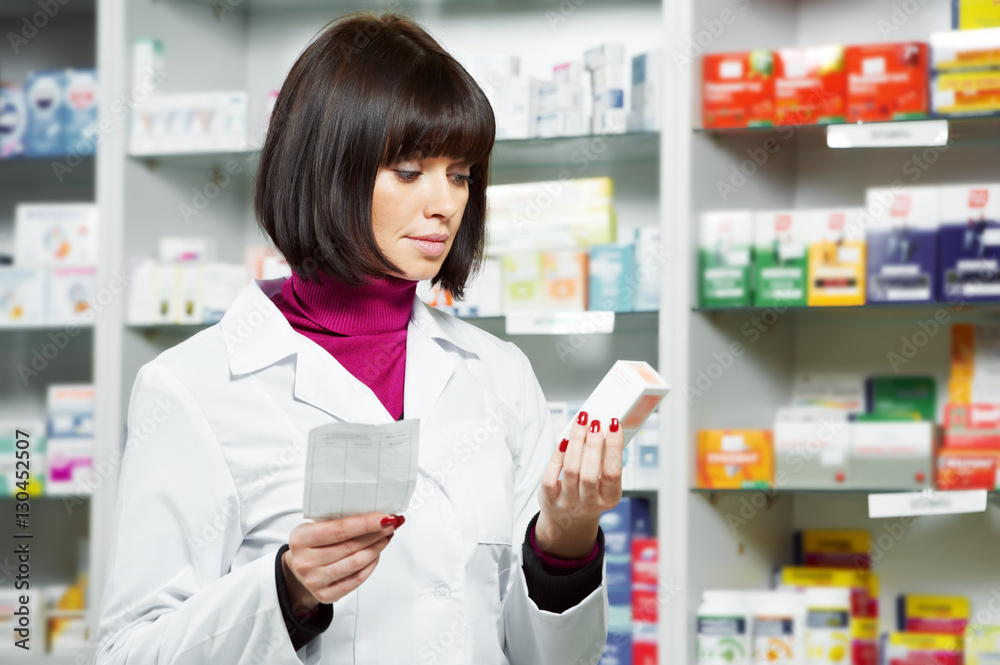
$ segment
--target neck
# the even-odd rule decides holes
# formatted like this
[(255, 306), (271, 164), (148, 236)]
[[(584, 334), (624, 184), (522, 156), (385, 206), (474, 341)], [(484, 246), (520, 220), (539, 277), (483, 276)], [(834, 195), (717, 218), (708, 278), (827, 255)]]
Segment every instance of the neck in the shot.
[(286, 301), (295, 302), (303, 315), (324, 329), (345, 335), (372, 334), (407, 329), (418, 282), (396, 277), (371, 278), (367, 284), (356, 287), (348, 286), (318, 271), (319, 281), (309, 281), (295, 273), (282, 284), (282, 294)]

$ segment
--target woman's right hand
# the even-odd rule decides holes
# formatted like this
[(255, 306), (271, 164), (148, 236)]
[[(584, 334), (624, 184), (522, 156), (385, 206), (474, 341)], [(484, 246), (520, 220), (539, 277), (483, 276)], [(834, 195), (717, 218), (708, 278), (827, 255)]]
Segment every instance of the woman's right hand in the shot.
[(375, 513), (345, 518), (302, 523), (293, 529), (289, 538), (289, 548), (282, 556), (283, 570), (293, 609), (298, 615), (316, 607), (320, 603), (333, 603), (360, 586), (373, 572), (382, 551), (387, 545), (396, 529), (404, 523), (404, 517)]

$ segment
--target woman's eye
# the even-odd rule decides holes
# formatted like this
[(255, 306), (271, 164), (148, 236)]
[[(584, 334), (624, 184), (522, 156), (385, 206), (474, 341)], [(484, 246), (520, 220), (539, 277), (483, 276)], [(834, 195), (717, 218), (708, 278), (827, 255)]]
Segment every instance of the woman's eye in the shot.
[(466, 175), (456, 174), (451, 177), (455, 180), (455, 184), (460, 185), (471, 183), (472, 181), (471, 177)]
[(397, 177), (404, 182), (413, 182), (420, 173), (415, 171), (408, 171), (396, 170)]

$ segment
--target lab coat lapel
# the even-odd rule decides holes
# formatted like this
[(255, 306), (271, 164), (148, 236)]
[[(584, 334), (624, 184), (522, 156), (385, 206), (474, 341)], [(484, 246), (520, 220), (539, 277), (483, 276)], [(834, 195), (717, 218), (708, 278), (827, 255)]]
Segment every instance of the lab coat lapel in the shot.
[(354, 376), (332, 355), (310, 339), (300, 336), (296, 365), (294, 389), (295, 398), (313, 405), (341, 420), (349, 423), (372, 424), (391, 423), (393, 419), (373, 391), (365, 384)]
[[(441, 396), (457, 365), (457, 359), (428, 334), (418, 322), (426, 312), (417, 311), (409, 323), (407, 335), (407, 351), (404, 384), (404, 419), (420, 418), (420, 431), (423, 432), (436, 404)], [(422, 302), (416, 302), (415, 308), (426, 307)], [(421, 450), (421, 458), (425, 457)]]

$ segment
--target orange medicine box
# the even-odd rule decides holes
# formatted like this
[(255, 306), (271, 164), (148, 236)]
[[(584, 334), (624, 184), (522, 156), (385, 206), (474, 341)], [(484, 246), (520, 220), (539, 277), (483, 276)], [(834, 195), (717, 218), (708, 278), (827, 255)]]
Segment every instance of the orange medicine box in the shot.
[(940, 449), (938, 457), (937, 486), (939, 490), (961, 490), (982, 489), (993, 491), (999, 488), (998, 477), (1000, 470), (1000, 450), (950, 449)]
[(705, 55), (702, 61), (703, 128), (730, 128), (774, 125), (774, 100), (773, 56), (771, 51), (760, 50), (756, 51)]
[(921, 42), (907, 42), (850, 46), (846, 48), (845, 57), (847, 76), (847, 122), (889, 121), (921, 118), (926, 117), (929, 110), (928, 87), (928, 45)]
[(838, 123), (845, 121), (846, 78), (844, 64), (844, 46), (833, 45), (817, 47), (779, 49), (774, 52), (774, 70), (775, 120), (777, 125), (800, 125)]
[(698, 432), (697, 487), (703, 489), (765, 489), (772, 487), (774, 474), (772, 431), (767, 430), (703, 430)]

